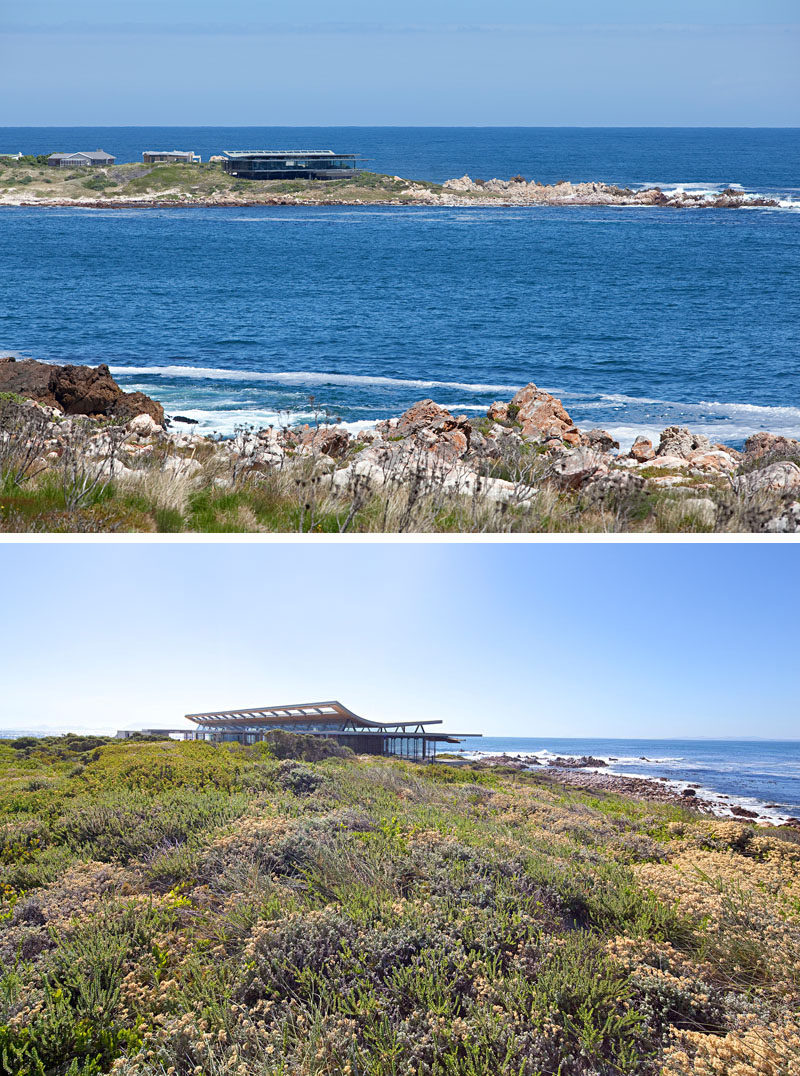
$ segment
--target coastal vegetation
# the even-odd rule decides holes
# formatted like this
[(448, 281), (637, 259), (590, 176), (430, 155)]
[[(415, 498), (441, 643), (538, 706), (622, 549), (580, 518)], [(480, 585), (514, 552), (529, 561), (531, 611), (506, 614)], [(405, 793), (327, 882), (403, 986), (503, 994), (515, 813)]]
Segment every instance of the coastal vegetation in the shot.
[(797, 1076), (800, 1053), (800, 843), (795, 832), (694, 816), (688, 808), (565, 787), (554, 775), (483, 765), (416, 764), (362, 756), (301, 737), (252, 746), (75, 736), (0, 741), (0, 1072), (5, 1076), (317, 1076), (608, 1076), (625, 1073), (646, 1076)]
[[(26, 361), (0, 363), (0, 383), (25, 385), (45, 402), (39, 405), (12, 392), (0, 393), (0, 532), (219, 532), (382, 533), (581, 532), (786, 533), (800, 530), (800, 442), (763, 433), (752, 436), (742, 453), (675, 426), (666, 428), (657, 447), (641, 437), (626, 454), (605, 430), (578, 431), (560, 401), (530, 384), (509, 403), (493, 403), (485, 417), (455, 416), (431, 401), (421, 401), (401, 416), (352, 435), (321, 412), (315, 425), (285, 425), (263, 429), (241, 428), (230, 438), (195, 434), (177, 419), (169, 430), (161, 406), (141, 393), (122, 393), (104, 367), (58, 367)], [(61, 413), (60, 406), (80, 406), (101, 416)]]

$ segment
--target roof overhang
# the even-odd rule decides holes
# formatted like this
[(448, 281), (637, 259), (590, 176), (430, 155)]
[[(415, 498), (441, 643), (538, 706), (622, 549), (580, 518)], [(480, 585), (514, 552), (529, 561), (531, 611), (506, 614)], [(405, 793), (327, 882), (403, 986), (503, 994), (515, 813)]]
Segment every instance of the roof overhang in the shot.
[(279, 725), (308, 722), (321, 723), (349, 722), (360, 728), (391, 731), (411, 726), (415, 727), (443, 723), (438, 719), (416, 720), (384, 723), (371, 721), (356, 714), (337, 700), (318, 702), (276, 705), (234, 710), (229, 709), (184, 715), (189, 720), (206, 726)]

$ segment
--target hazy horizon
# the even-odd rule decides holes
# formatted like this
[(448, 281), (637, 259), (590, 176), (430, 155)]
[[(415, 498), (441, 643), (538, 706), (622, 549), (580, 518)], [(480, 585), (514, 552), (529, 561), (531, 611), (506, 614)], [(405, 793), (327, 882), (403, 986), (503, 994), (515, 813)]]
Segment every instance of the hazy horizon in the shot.
[[(483, 0), (408, 0), (401, 10), (377, 11), (369, 0), (340, 0), (334, 15), (324, 0), (308, 0), (301, 12), (285, 3), (265, 6), (255, 0), (229, 0), (223, 12), (210, 0), (140, 0), (132, 13), (111, 8), (100, 0), (73, 0), (67, 12), (58, 0), (8, 0), (0, 17), (4, 46), (0, 85), (6, 100), (15, 99), (14, 117), (0, 116), (6, 126), (50, 126), (154, 125), (219, 126), (238, 115), (239, 124), (266, 126), (385, 126), (792, 127), (800, 121), (800, 67), (797, 63), (800, 23), (792, 0), (764, 0), (757, 10), (743, 0), (706, 0), (701, 13), (691, 0), (673, 0), (666, 15), (649, 16), (635, 0), (610, 0), (601, 11), (589, 0), (576, 0), (566, 9), (514, 0), (496, 0), (488, 16)], [(68, 80), (61, 63), (69, 55)]]
[(201, 543), (5, 544), (5, 602), (0, 617), (3, 695), (0, 728), (20, 730), (37, 726), (111, 732), (129, 727), (181, 727), (183, 714), (219, 708), (245, 708), (291, 701), (338, 698), (358, 714), (379, 721), (440, 718), (445, 729), (495, 736), (542, 738), (790, 739), (797, 730), (795, 613), (800, 595), (792, 546), (784, 544), (369, 543), (336, 544), (205, 542)]

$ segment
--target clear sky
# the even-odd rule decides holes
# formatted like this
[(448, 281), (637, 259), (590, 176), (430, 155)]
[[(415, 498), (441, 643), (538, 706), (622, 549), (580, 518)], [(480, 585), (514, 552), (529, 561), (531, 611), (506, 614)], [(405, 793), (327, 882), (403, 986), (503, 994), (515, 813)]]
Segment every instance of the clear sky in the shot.
[(635, 0), (575, 0), (561, 5), (548, 0), (407, 0), (394, 6), (367, 0), (305, 0), (301, 3), (255, 0), (68, 0), (3, 0), (0, 13), (0, 125), (359, 125), (794, 126), (800, 124), (800, 9), (797, 0), (674, 0), (664, 4)]
[(797, 545), (424, 544), (10, 544), (0, 544), (0, 728), (43, 726), (82, 730), (175, 726), (186, 712), (338, 698), (361, 715), (376, 719), (441, 718), (455, 731), (483, 731), (486, 735), (798, 738), (799, 581)]

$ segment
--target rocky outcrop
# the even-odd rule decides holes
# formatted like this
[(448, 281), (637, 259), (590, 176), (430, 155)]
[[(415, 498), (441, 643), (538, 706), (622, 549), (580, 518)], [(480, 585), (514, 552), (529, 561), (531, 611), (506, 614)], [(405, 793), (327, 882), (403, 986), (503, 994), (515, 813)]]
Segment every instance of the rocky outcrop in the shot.
[(647, 438), (643, 436), (639, 436), (635, 440), (628, 455), (638, 463), (645, 463), (655, 458), (655, 451), (652, 442)]
[(661, 433), (659, 445), (656, 451), (656, 456), (670, 456), (688, 459), (696, 452), (706, 452), (711, 451), (711, 443), (706, 436), (692, 434), (686, 427), (670, 426)]
[(602, 429), (595, 428), (586, 433), (580, 433), (580, 441), (581, 445), (591, 448), (599, 452), (608, 453), (619, 450), (620, 446), (619, 442), (613, 439), (612, 436)]
[(581, 446), (559, 454), (551, 465), (549, 473), (560, 488), (577, 490), (608, 473), (608, 464), (601, 453), (591, 448)]
[(679, 189), (665, 192), (659, 186), (637, 190), (594, 181), (573, 183), (566, 180), (547, 186), (535, 181), (527, 182), (519, 175), (507, 180), (493, 178), (487, 181), (464, 176), (446, 181), (443, 186), (444, 196), (488, 196), (496, 200), (518, 204), (575, 205), (600, 206), (604, 205), (647, 206), (675, 208), (706, 208), (777, 207), (780, 203), (775, 199), (753, 195), (731, 188), (716, 192), (687, 191)]
[[(125, 475), (152, 466), (155, 447), (161, 471), (200, 482), (209, 453), (215, 458), (214, 484), (237, 482), (246, 474), (261, 475), (298, 457), (310, 457), (318, 491), (347, 492), (358, 502), (389, 485), (408, 488), (413, 499), (431, 494), (441, 507), (443, 494), (470, 498), (475, 522), (482, 505), (495, 502), (522, 515), (552, 501), (578, 514), (592, 511), (603, 524), (632, 530), (640, 520), (657, 518), (660, 530), (733, 530), (774, 533), (800, 533), (800, 442), (764, 433), (749, 438), (744, 455), (677, 425), (663, 430), (656, 450), (649, 439), (638, 437), (630, 451), (622, 454), (613, 435), (601, 429), (579, 431), (561, 400), (530, 382), (509, 400), (492, 403), (485, 415), (471, 421), (428, 399), (418, 401), (402, 415), (352, 435), (345, 427), (327, 425), (240, 431), (231, 439), (209, 439), (198, 433), (166, 430), (161, 406), (139, 393), (122, 393), (106, 367), (55, 366), (41, 362), (0, 360), (0, 390), (29, 397), (24, 405), (0, 399), (1, 444), (31, 429), (30, 453), (37, 473), (53, 465), (79, 440), (88, 458), (108, 459), (109, 473)], [(8, 408), (35, 412), (36, 422), (16, 421)]]
[(592, 756), (568, 757), (558, 756), (548, 761), (548, 766), (566, 769), (601, 768), (609, 765), (606, 761)]
[(768, 455), (783, 456), (791, 456), (800, 459), (800, 441), (782, 436), (772, 434), (765, 432), (760, 432), (751, 436), (746, 440), (744, 448), (744, 455), (746, 459), (757, 459)]
[(741, 475), (735, 480), (737, 491), (751, 494), (765, 492), (785, 493), (800, 490), (800, 466), (787, 460), (770, 464), (763, 468)]
[(515, 394), (507, 408), (507, 415), (521, 426), (523, 437), (530, 440), (545, 442), (549, 440), (560, 441), (577, 447), (581, 442), (581, 435), (560, 400), (544, 390), (540, 389), (533, 383), (529, 383)]
[(164, 413), (162, 405), (140, 392), (125, 393), (110, 375), (109, 367), (104, 364), (94, 367), (78, 365), (57, 365), (30, 359), (21, 360), (5, 357), (0, 359), (0, 392), (10, 392), (57, 409), (69, 415), (84, 415), (92, 417), (109, 417), (124, 422), (140, 414), (148, 414), (158, 426), (164, 424)]
[(470, 447), (472, 428), (465, 415), (455, 417), (447, 410), (428, 398), (415, 404), (396, 420), (378, 423), (376, 428), (383, 438), (390, 441), (408, 441), (439, 456), (454, 459), (464, 456)]

